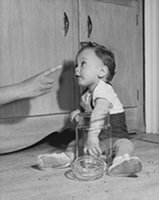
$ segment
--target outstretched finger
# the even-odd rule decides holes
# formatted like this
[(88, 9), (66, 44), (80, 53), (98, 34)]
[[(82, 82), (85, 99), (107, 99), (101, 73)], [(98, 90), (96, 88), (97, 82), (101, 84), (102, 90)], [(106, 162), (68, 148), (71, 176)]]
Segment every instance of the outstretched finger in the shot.
[(61, 69), (62, 69), (62, 67), (64, 66), (60, 65), (58, 66), (57, 66), (53, 68), (51, 68), (44, 72), (44, 75), (47, 76)]

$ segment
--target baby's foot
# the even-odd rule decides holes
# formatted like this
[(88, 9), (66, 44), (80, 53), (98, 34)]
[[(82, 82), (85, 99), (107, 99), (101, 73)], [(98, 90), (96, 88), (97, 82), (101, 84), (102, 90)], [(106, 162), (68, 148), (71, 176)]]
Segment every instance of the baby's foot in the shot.
[(129, 155), (128, 154), (124, 154), (126, 155), (116, 157), (113, 162), (113, 163), (109, 168), (108, 173), (112, 176), (123, 176), (127, 177), (130, 176), (135, 175), (139, 172), (140, 172), (142, 168), (142, 164), (139, 158), (137, 157), (129, 157)]
[[(61, 153), (57, 152), (56, 153), (48, 154), (43, 154), (38, 156), (38, 165), (40, 169), (44, 169), (44, 170), (52, 168), (63, 168), (67, 167), (71, 164), (72, 160), (71, 158), (71, 154), (69, 155), (68, 153), (60, 152)], [(74, 153), (70, 152), (71, 153), (73, 154)]]

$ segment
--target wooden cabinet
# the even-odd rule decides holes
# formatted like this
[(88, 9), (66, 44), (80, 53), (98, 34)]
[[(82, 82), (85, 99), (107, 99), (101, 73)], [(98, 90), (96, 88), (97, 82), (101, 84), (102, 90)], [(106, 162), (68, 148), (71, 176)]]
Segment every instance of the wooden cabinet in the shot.
[(63, 64), (63, 69), (54, 74), (55, 83), (50, 93), (33, 99), (18, 101), (0, 107), (0, 130), (2, 137), (0, 144), (0, 153), (7, 152), (23, 148), (35, 143), (52, 132), (61, 130), (66, 124), (68, 113), (76, 107), (79, 95), (78, 90), (74, 82), (73, 61), (81, 41), (94, 41), (105, 45), (115, 53), (117, 68), (117, 72), (113, 81), (113, 85), (126, 109), (128, 120), (129, 130), (134, 131), (139, 130), (139, 126), (143, 128), (143, 60), (142, 49), (143, 45), (142, 36), (142, 0), (128, 0), (49, 0), (0, 0), (0, 22), (1, 26), (0, 35), (0, 50), (1, 54), (0, 61), (0, 86), (11, 84), (22, 80), (48, 68), (61, 64)]

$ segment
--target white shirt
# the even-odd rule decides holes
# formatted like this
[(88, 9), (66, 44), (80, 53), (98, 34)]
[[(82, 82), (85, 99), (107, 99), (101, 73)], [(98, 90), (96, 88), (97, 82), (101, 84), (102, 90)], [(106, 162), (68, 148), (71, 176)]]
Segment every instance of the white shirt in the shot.
[(84, 109), (87, 113), (88, 112), (92, 111), (92, 105), (94, 108), (95, 104), (95, 101), (99, 98), (105, 99), (109, 101), (111, 105), (110, 110), (109, 109), (110, 114), (114, 114), (124, 112), (123, 106), (120, 101), (117, 95), (114, 90), (110, 84), (103, 82), (105, 81), (100, 80), (98, 84), (92, 93), (91, 93), (88, 91), (85, 92), (81, 97), (81, 105)]

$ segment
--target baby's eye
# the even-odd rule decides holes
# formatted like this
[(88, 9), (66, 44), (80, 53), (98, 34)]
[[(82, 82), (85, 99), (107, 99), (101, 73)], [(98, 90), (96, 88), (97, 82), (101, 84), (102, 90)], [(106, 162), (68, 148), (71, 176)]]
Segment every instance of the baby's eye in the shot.
[(84, 67), (86, 63), (87, 62), (83, 61), (81, 63), (81, 67)]

